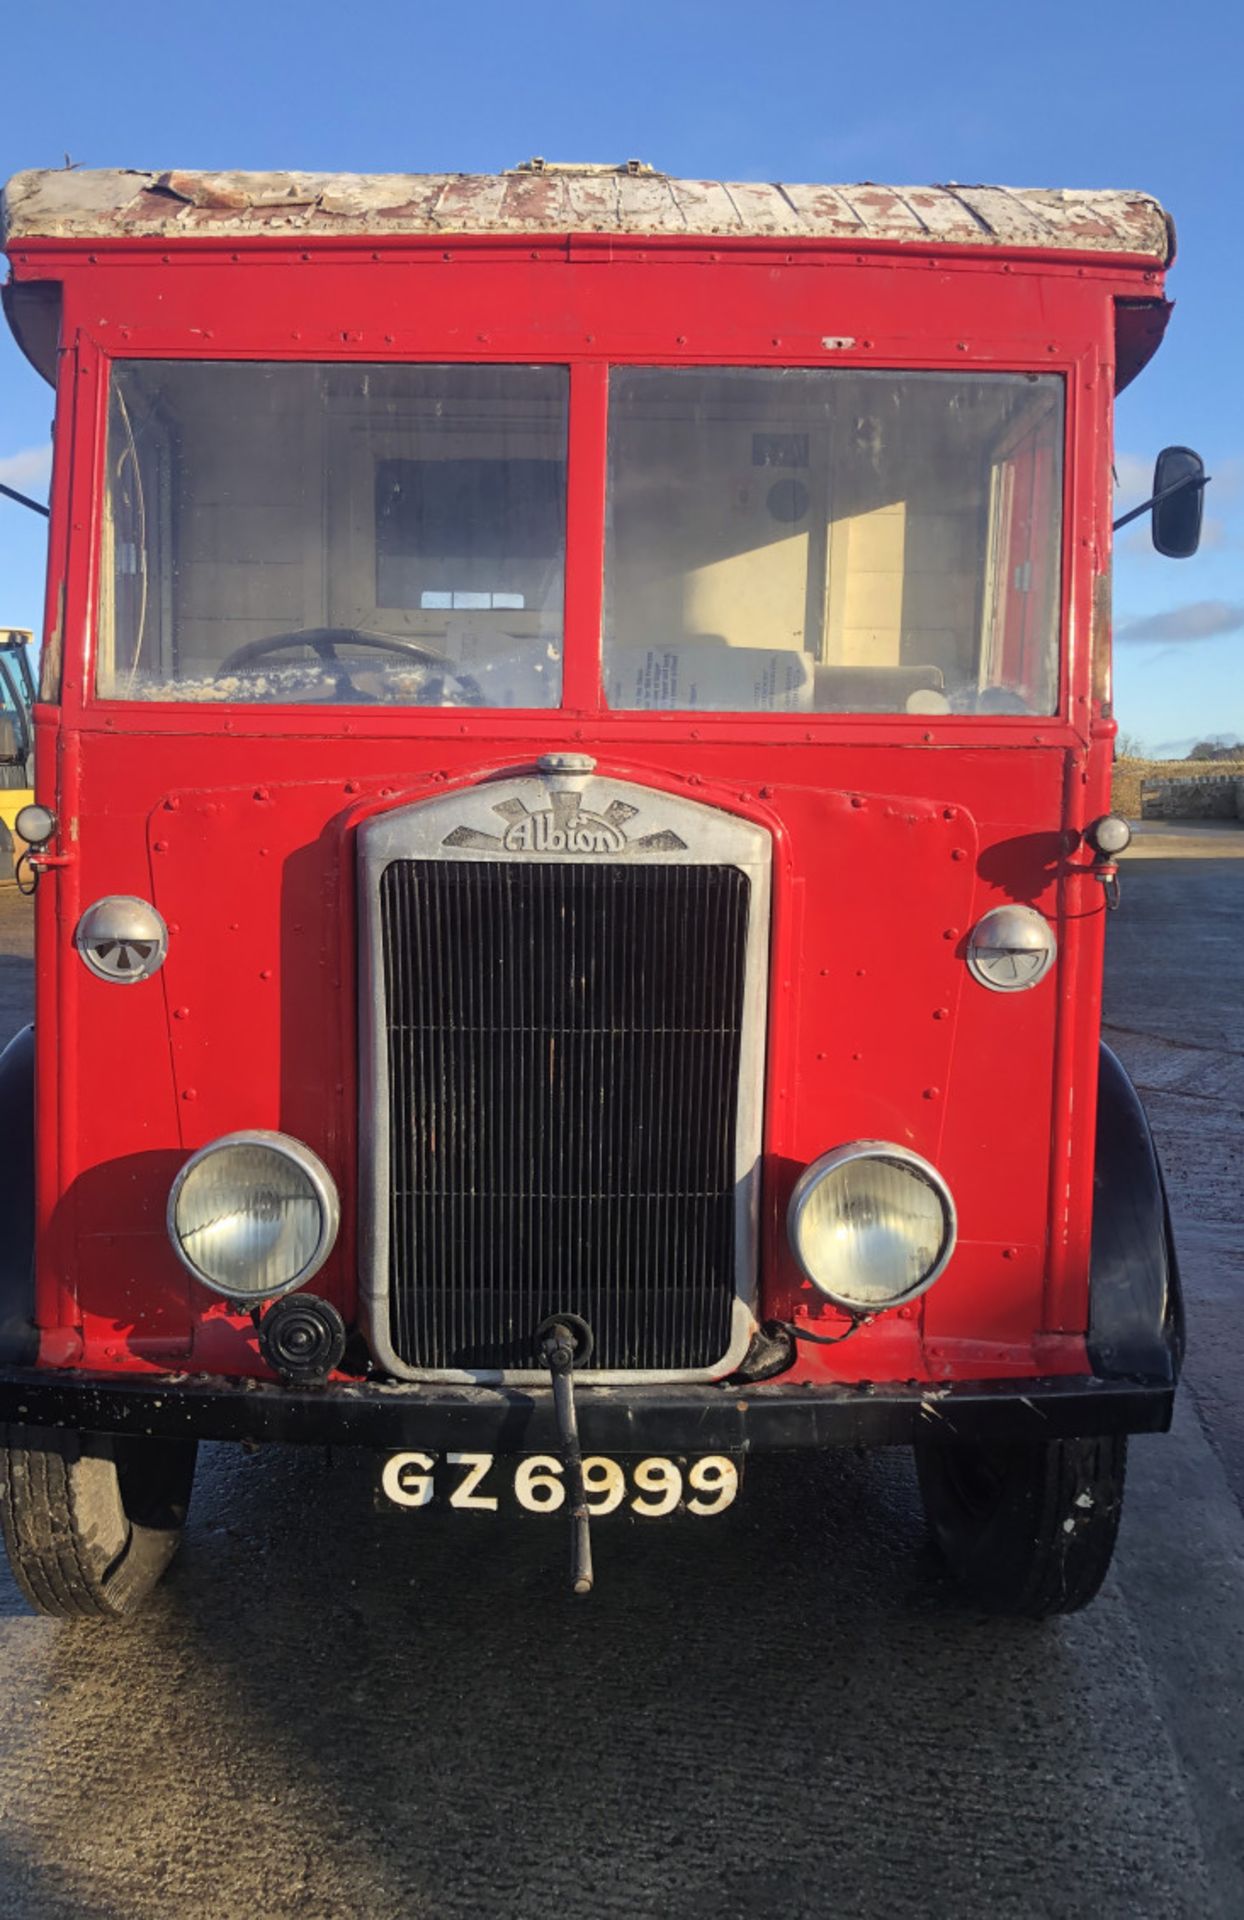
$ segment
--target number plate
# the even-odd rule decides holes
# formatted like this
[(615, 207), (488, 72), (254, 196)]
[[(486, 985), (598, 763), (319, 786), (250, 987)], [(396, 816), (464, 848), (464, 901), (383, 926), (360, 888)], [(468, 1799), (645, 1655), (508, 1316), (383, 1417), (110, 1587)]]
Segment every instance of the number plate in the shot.
[[(381, 1471), (381, 1492), (392, 1504), (410, 1509), (438, 1506), (473, 1512), (549, 1515), (564, 1510), (567, 1494), (564, 1463), (552, 1454), (513, 1457), (471, 1452), (432, 1453), (409, 1451), (389, 1454)], [(674, 1459), (656, 1456), (621, 1459), (586, 1455), (583, 1467), (588, 1506), (594, 1518), (622, 1511), (643, 1518), (661, 1518), (680, 1511), (702, 1518), (722, 1513), (735, 1501), (740, 1481), (740, 1463), (724, 1454)]]

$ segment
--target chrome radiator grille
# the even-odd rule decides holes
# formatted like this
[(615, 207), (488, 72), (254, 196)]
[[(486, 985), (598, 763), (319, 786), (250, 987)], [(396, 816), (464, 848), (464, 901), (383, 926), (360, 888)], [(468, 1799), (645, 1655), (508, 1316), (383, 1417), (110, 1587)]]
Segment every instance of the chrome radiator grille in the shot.
[(719, 1362), (731, 1343), (739, 1237), (737, 1123), (751, 880), (739, 866), (675, 862), (423, 858), (391, 860), (380, 868), (376, 955), (383, 983), (374, 1046), (386, 1087), (387, 1161), (387, 1271), (379, 1276), (391, 1351), (404, 1370), (526, 1371), (534, 1365), (534, 1328), (556, 1309), (582, 1314), (596, 1331), (594, 1370), (699, 1371)]

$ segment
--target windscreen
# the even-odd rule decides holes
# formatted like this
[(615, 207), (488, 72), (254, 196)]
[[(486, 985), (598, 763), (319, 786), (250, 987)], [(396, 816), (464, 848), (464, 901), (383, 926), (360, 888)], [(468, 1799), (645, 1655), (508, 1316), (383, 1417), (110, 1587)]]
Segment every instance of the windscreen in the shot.
[(1054, 711), (1058, 686), (1063, 388), (1058, 376), (799, 370), (627, 368), (613, 371), (610, 388), (609, 510), (604, 667), (611, 707), (698, 710), (1044, 714)]
[(103, 698), (205, 701), (341, 702), (543, 708), (561, 699), (568, 377), (565, 368), (129, 361), (114, 366), (110, 394), (97, 686)]

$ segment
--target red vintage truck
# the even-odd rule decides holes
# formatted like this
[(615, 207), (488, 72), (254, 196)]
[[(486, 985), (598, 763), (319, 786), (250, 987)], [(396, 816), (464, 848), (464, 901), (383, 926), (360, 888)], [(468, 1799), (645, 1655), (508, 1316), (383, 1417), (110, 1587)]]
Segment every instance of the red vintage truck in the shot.
[[(1111, 409), (1162, 338), (1171, 222), (1142, 194), (683, 182), (642, 167), (559, 168), (537, 161), (498, 177), (76, 172), (19, 174), (4, 195), (8, 322), (57, 401), (30, 873), (37, 878), (37, 1017), (0, 1059), (0, 1510), (16, 1579), (47, 1613), (122, 1618), (144, 1601), (178, 1543), (200, 1438), (362, 1446), (397, 1507), (562, 1515), (576, 1591), (590, 1588), (592, 1519), (711, 1518), (742, 1497), (751, 1451), (910, 1444), (934, 1535), (970, 1604), (1038, 1615), (1084, 1605), (1105, 1575), (1119, 1519), (1127, 1434), (1168, 1425), (1182, 1344), (1178, 1281), (1160, 1173), (1139, 1098), (1099, 1035), (1104, 932), (1128, 827), (1110, 814)], [(1158, 457), (1154, 539), (1174, 556), (1196, 547), (1204, 469), (1186, 448)]]

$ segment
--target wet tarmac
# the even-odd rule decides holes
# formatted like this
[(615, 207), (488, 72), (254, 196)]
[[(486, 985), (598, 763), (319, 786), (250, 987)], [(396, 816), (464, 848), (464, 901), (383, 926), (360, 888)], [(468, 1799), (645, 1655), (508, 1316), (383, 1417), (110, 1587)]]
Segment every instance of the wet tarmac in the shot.
[[(204, 1449), (186, 1550), (146, 1619), (119, 1634), (32, 1619), (0, 1572), (0, 1917), (141, 1920), (157, 1915), (266, 1916), (713, 1916), (1237, 1916), (1244, 1908), (1244, 1249), (1244, 833), (1206, 847), (1194, 830), (1177, 845), (1152, 836), (1124, 877), (1124, 908), (1110, 928), (1109, 1033), (1146, 1092), (1168, 1169), (1190, 1303), (1191, 1359), (1175, 1433), (1133, 1443), (1129, 1499), (1115, 1571), (1092, 1610), (1045, 1626), (988, 1622), (958, 1613), (928, 1556), (909, 1462), (903, 1454), (753, 1461), (743, 1502), (714, 1523), (597, 1527), (598, 1593), (584, 1606), (558, 1588), (565, 1543), (558, 1521), (373, 1512), (370, 1472), (313, 1452)], [(27, 909), (0, 890), (0, 1023), (17, 1025), (29, 986)]]

